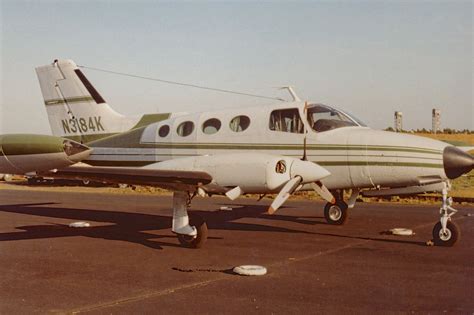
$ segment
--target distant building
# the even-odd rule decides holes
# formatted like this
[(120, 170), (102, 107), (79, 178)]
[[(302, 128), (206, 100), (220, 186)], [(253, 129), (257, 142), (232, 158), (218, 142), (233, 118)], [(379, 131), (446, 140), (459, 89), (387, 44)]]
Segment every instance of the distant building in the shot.
[(403, 115), (401, 111), (395, 111), (394, 116), (394, 128), (396, 132), (401, 132), (403, 130), (402, 119)]
[(437, 132), (441, 131), (441, 117), (440, 119), (441, 111), (438, 109), (433, 109), (432, 112), (432, 132), (436, 134)]

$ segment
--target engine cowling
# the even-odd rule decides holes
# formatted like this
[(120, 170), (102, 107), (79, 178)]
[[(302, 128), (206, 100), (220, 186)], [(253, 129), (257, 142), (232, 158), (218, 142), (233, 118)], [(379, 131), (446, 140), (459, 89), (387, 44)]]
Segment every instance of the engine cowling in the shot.
[(246, 193), (260, 193), (277, 192), (283, 185), (296, 176), (301, 176), (305, 182), (310, 182), (318, 180), (331, 174), (327, 170), (314, 163), (290, 157), (256, 153), (234, 153), (232, 154), (227, 154), (199, 156), (177, 159), (156, 163), (145, 168), (150, 168), (166, 170), (177, 170), (202, 171), (211, 175), (213, 179), (212, 185), (218, 186), (224, 188), (232, 188), (238, 186)]

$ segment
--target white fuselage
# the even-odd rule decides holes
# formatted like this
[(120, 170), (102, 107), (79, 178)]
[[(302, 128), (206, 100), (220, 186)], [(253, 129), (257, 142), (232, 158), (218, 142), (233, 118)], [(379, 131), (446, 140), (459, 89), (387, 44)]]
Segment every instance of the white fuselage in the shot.
[[(313, 130), (307, 118), (304, 102), (287, 102), (258, 108), (230, 109), (172, 116), (168, 119), (103, 140), (96, 141), (90, 145), (95, 149), (87, 162), (96, 165), (106, 165), (141, 166), (171, 159), (202, 155), (216, 155), (226, 153), (256, 152), (293, 157), (302, 157), (304, 153), (304, 140), (306, 135), (306, 153), (307, 159), (319, 164), (331, 172), (331, 176), (324, 179), (323, 183), (330, 189), (346, 188), (393, 187), (419, 184), (428, 179), (447, 179), (443, 167), (443, 149), (449, 144), (438, 141), (411, 135), (375, 130), (355, 124), (321, 132)], [(305, 133), (271, 130), (276, 128), (270, 123), (272, 112), (286, 109), (298, 111), (304, 126)], [(247, 129), (237, 127), (234, 118), (243, 114), (250, 119)], [(211, 118), (219, 121), (220, 127), (206, 124)], [(179, 128), (183, 122), (192, 122), (194, 128)]]

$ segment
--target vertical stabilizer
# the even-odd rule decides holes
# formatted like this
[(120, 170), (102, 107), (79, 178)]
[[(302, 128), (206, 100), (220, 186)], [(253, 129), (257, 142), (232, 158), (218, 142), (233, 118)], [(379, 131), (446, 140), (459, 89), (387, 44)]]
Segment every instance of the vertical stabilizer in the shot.
[(56, 60), (51, 64), (35, 68), (38, 77), (53, 135), (69, 138), (83, 142), (89, 142), (115, 134), (129, 130), (137, 123), (139, 119), (128, 118), (114, 111), (89, 81), (75, 63), (71, 60)]

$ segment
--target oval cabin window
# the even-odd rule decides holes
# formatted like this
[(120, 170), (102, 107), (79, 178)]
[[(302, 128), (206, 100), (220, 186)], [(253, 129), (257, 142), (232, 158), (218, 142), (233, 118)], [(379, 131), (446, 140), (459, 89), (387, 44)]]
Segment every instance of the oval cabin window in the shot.
[(180, 136), (184, 137), (188, 136), (193, 132), (194, 128), (194, 123), (190, 121), (185, 121), (180, 124), (177, 129), (177, 134)]
[(221, 121), (215, 118), (212, 118), (205, 121), (202, 126), (202, 130), (204, 134), (208, 134), (209, 135), (217, 133), (220, 130), (221, 126)]
[(237, 132), (241, 132), (245, 130), (249, 127), (250, 123), (250, 118), (246, 116), (242, 115), (241, 115), (233, 118), (230, 122), (229, 126), (232, 131)]
[(160, 127), (158, 133), (160, 137), (165, 137), (169, 134), (170, 128), (168, 125), (164, 125)]

